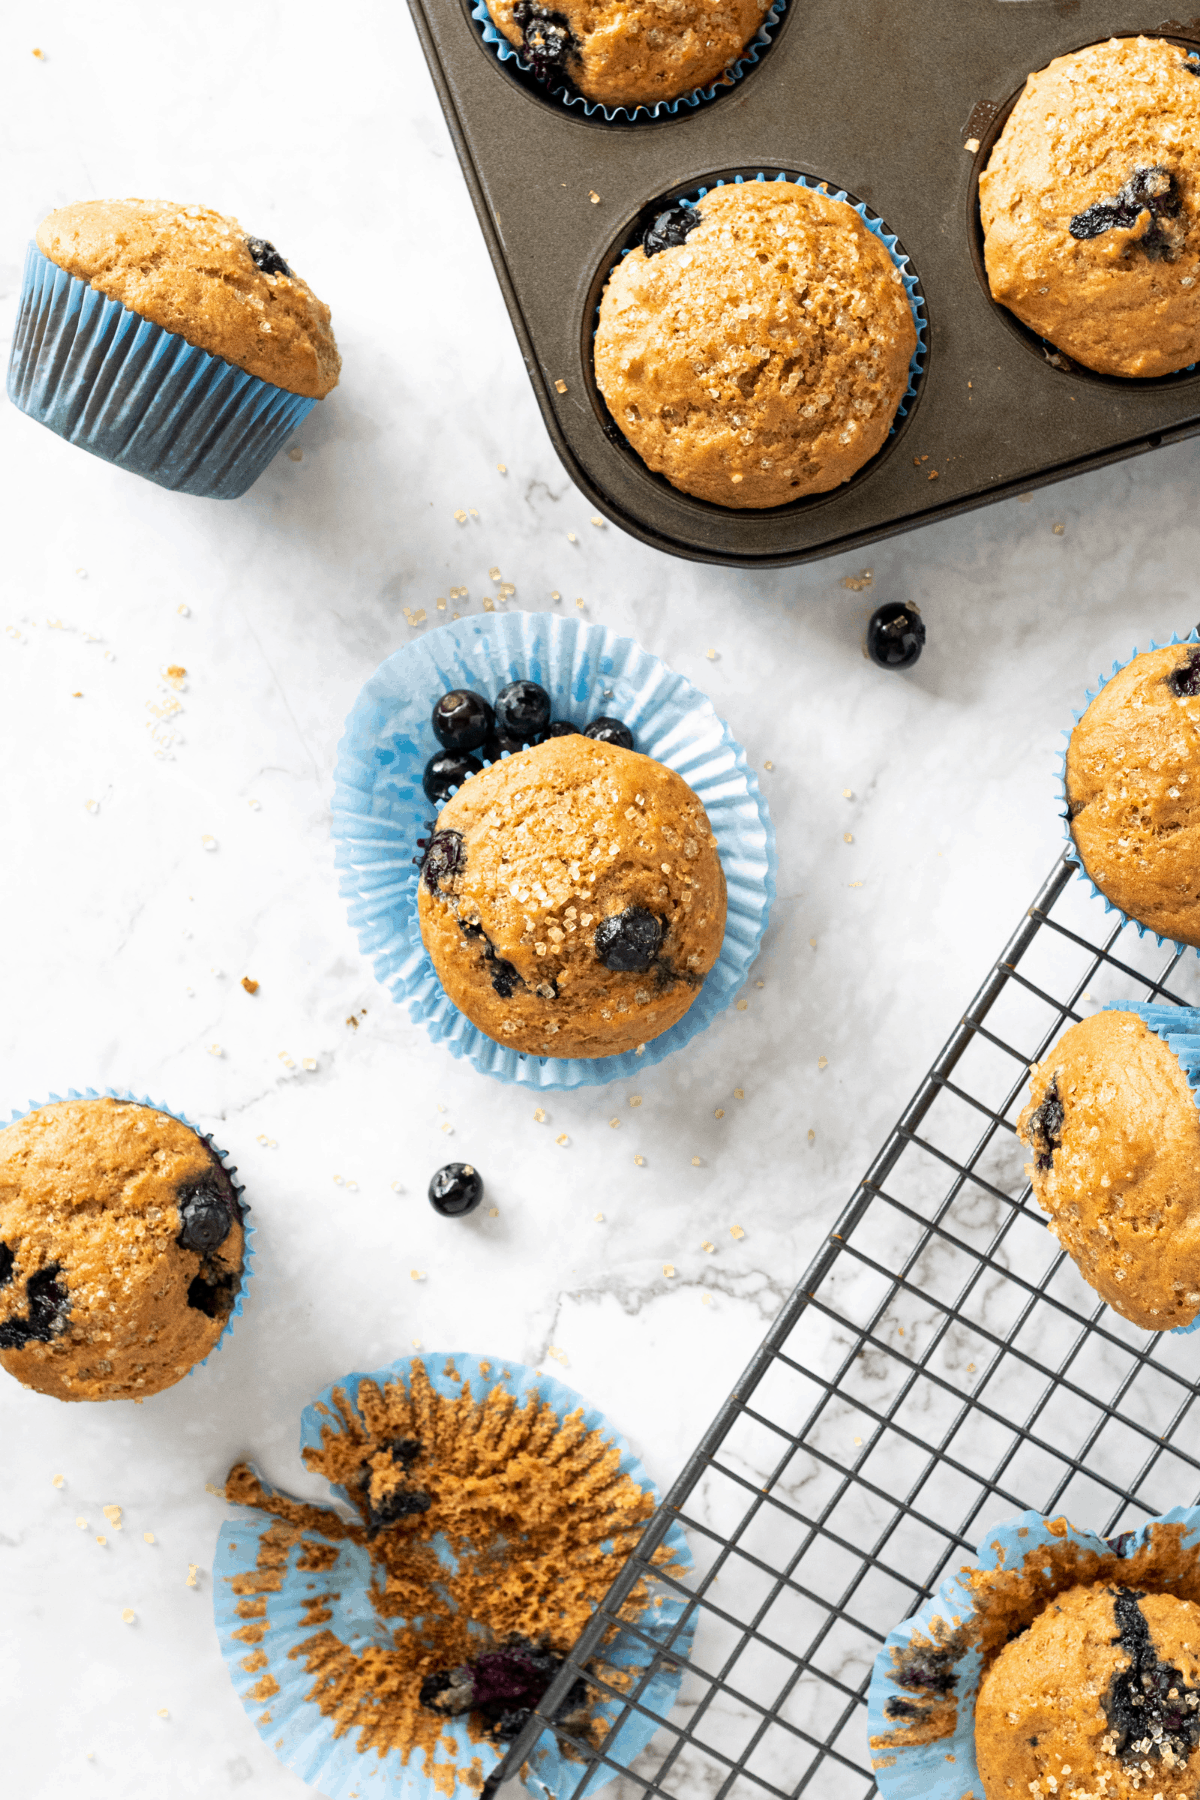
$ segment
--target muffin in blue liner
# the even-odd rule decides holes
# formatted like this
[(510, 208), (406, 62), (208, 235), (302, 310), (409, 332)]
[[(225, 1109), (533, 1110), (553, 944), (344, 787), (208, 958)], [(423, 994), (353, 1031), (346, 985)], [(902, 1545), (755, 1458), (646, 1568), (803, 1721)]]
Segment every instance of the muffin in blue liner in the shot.
[(587, 97), (572, 85), (560, 80), (556, 83), (539, 80), (529, 60), (495, 26), (485, 0), (472, 0), (471, 16), (480, 29), (481, 39), (505, 66), (511, 64), (541, 95), (587, 118), (625, 124), (672, 117), (682, 108), (695, 109), (730, 90), (760, 59), (770, 45), (787, 5), (787, 0), (773, 0), (756, 33), (737, 56), (714, 80), (674, 99), (647, 104), (609, 106)]
[[(1170, 945), (1182, 953), (1195, 947), (1168, 935), (1162, 935), (1114, 903), (1089, 874), (1073, 835), (1067, 785), (1067, 757), (1073, 733), (1096, 697), (1142, 653), (1136, 646), (1124, 660), (1115, 660), (1108, 674), (1101, 674), (1094, 686), (1086, 691), (1083, 706), (1072, 711), (1073, 726), (1062, 733), (1066, 746), (1059, 756), (1057, 774), (1066, 858), (1076, 864), (1080, 876), (1103, 905), (1106, 912), (1114, 914), (1122, 925), (1134, 925), (1140, 937), (1149, 936), (1160, 946)], [(1184, 635), (1176, 634), (1164, 640), (1152, 640), (1146, 650), (1153, 652), (1189, 645), (1200, 645), (1200, 627)]]
[[(542, 1089), (598, 1085), (627, 1077), (683, 1047), (727, 1007), (745, 980), (758, 950), (775, 891), (777, 859), (770, 817), (743, 751), (703, 694), (629, 639), (598, 626), (545, 614), (520, 613), (469, 618), (440, 628), (393, 654), (370, 678), (352, 709), (339, 750), (332, 814), (337, 863), (351, 923), (382, 984), (437, 1041), (493, 1077)], [(630, 727), (638, 750), (682, 775), (705, 807), (727, 883), (727, 916), (720, 956), (682, 1019), (638, 1051), (598, 1058), (542, 1058), (502, 1047), (470, 1023), (448, 998), (422, 941), (418, 918), (418, 843), (434, 810), (421, 789), (424, 766), (437, 745), (430, 726), (431, 707), (441, 694), (457, 686), (491, 696), (518, 677), (532, 679), (550, 691), (554, 717), (582, 726), (599, 714), (614, 716)]]
[(278, 387), (188, 343), (183, 336), (158, 326), (52, 262), (32, 241), (28, 248), (7, 377), (7, 395), (18, 408), (77, 447), (169, 489), (205, 497), (232, 499), (246, 493), (317, 401)]
[[(868, 1732), (875, 1780), (883, 1800), (986, 1800), (975, 1745), (975, 1709), (982, 1673), (1009, 1640), (1025, 1629), (1060, 1593), (1074, 1586), (1109, 1582), (1193, 1600), (1200, 1598), (1200, 1507), (1177, 1507), (1143, 1526), (1108, 1539), (1029, 1510), (995, 1527), (978, 1550), (978, 1568), (965, 1568), (943, 1581), (930, 1599), (889, 1635), (876, 1659), (868, 1693)], [(1164, 1775), (1144, 1786), (1148, 1800), (1160, 1789), (1174, 1797), (1175, 1784)], [(1056, 1776), (1060, 1796), (1068, 1789)]]
[[(483, 1612), (517, 1565), (504, 1606), (509, 1616), (561, 1590), (572, 1643), (580, 1624), (565, 1608), (590, 1612), (621, 1565), (606, 1520), (638, 1496), (622, 1536), (630, 1547), (657, 1498), (642, 1464), (599, 1412), (557, 1380), (521, 1365), (464, 1353), (412, 1357), (332, 1383), (302, 1414), (301, 1450), (307, 1464), (330, 1479), (337, 1510), (290, 1500), (244, 1463), (231, 1472), (225, 1495), (239, 1511), (222, 1526), (213, 1567), (214, 1622), (234, 1687), (256, 1729), (284, 1764), (332, 1800), (475, 1795), (502, 1758), (520, 1720), (508, 1716), (493, 1736), (493, 1711), (471, 1710), (470, 1688), (450, 1698), (454, 1711), (430, 1709), (448, 1685), (439, 1672), (438, 1631), (465, 1615), (481, 1669), (496, 1636), (463, 1599), (476, 1579)], [(607, 1754), (626, 1766), (649, 1742), (675, 1700), (695, 1621), (673, 1583), (649, 1580), (636, 1590), (626, 1615), (637, 1630), (612, 1636), (589, 1666), (619, 1691), (633, 1684), (653, 1655), (655, 1672)], [(522, 1769), (525, 1785), (540, 1800), (552, 1800), (583, 1773), (578, 1755), (547, 1729)], [(563, 1725), (578, 1737), (598, 1739), (621, 1714), (623, 1702), (595, 1689), (573, 1697)], [(538, 1540), (542, 1571), (519, 1559), (522, 1507), (538, 1517), (528, 1530), (567, 1532), (553, 1554)], [(670, 1529), (657, 1561), (676, 1579), (692, 1568), (686, 1539), (678, 1523)], [(502, 1516), (508, 1508), (515, 1522), (501, 1537), (476, 1547), (470, 1523)], [(438, 1522), (434, 1531), (406, 1536), (405, 1520), (432, 1507)], [(370, 1485), (382, 1469), (391, 1480), (392, 1510)], [(612, 1778), (602, 1767), (587, 1785), (591, 1796)], [(572, 1585), (572, 1569), (582, 1560), (592, 1579)], [(540, 1695), (534, 1690), (513, 1703), (527, 1711)], [(633, 1639), (646, 1635), (664, 1647), (656, 1653)], [(394, 1563), (382, 1531), (394, 1526)], [(414, 1705), (410, 1694), (418, 1677), (423, 1700)]]
[(240, 1284), (220, 1336), (207, 1354), (186, 1370), (189, 1376), (205, 1365), (210, 1357), (219, 1351), (233, 1330), (235, 1320), (242, 1314), (253, 1272), (252, 1266), (255, 1253), (252, 1242), (257, 1230), (249, 1221), (244, 1185), (236, 1180), (236, 1168), (209, 1134), (182, 1113), (147, 1096), (140, 1096), (129, 1090), (88, 1087), (81, 1091), (70, 1087), (64, 1095), (52, 1093), (44, 1100), (31, 1102), (0, 1122), (0, 1129), (18, 1122), (43, 1107), (73, 1101), (87, 1101), (105, 1098), (145, 1107), (174, 1119), (194, 1133), (218, 1161), (229, 1181), (237, 1201), (243, 1235), (243, 1264)]

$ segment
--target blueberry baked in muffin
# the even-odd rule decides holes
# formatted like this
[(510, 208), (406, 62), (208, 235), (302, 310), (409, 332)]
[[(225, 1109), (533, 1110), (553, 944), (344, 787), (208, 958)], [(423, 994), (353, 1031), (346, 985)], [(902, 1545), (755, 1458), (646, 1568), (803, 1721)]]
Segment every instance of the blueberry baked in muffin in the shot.
[(1113, 376), (1153, 378), (1176, 371), (1200, 359), (1200, 55), (1159, 38), (1125, 37), (1098, 43), (1057, 59), (1028, 79), (979, 180), (979, 197), (991, 296), (1052, 344), (1085, 367)]
[(241, 1287), (244, 1257), (243, 1207), (228, 1173), (209, 1145), (188, 1126), (148, 1105), (102, 1097), (49, 1104), (0, 1130), (0, 1365), (29, 1388), (65, 1400), (144, 1398), (174, 1384), (213, 1349), (225, 1328)]
[(539, 743), (472, 776), (443, 807), (426, 847), (418, 881), (421, 934), (447, 995), (467, 1018), (496, 1042), (521, 1052), (562, 1057), (598, 1057), (622, 1053), (660, 1035), (684, 1016), (719, 954), (724, 932), (727, 891), (716, 844), (702, 804), (683, 779), (664, 765), (615, 743), (574, 732)]

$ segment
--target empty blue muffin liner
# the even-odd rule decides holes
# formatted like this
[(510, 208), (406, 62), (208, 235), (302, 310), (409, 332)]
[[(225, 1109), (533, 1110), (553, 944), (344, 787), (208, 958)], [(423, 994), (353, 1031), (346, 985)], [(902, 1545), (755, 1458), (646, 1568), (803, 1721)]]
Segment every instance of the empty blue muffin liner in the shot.
[[(1076, 864), (1080, 876), (1103, 903), (1105, 911), (1116, 915), (1122, 924), (1132, 924), (1140, 936), (1150, 935), (1156, 944), (1162, 946), (1168, 943), (1184, 954), (1192, 947), (1164, 939), (1114, 905), (1098, 887), (1087, 872), (1071, 831), (1066, 783), (1067, 752), (1074, 727), (1080, 721), (1090, 704), (1108, 683), (1142, 652), (1136, 646), (1123, 661), (1114, 661), (1110, 672), (1099, 677), (1094, 687), (1087, 690), (1083, 707), (1072, 710), (1073, 727), (1061, 733), (1066, 743), (1058, 761), (1058, 778), (1066, 857)], [(1200, 627), (1183, 636), (1175, 635), (1163, 640), (1153, 640), (1146, 648), (1151, 651), (1176, 645), (1200, 643)]]
[[(499, 1079), (544, 1089), (599, 1085), (630, 1076), (681, 1048), (714, 1021), (744, 982), (759, 948), (775, 892), (777, 859), (770, 817), (744, 753), (702, 693), (632, 641), (602, 627), (548, 614), (520, 613), (471, 618), (439, 628), (395, 653), (376, 670), (354, 704), (338, 753), (331, 821), (342, 888), (363, 953), (373, 959), (377, 979), (449, 1051)], [(421, 939), (418, 916), (418, 843), (434, 810), (421, 788), (424, 766), (439, 747), (429, 724), (433, 704), (450, 687), (472, 688), (490, 698), (515, 678), (534, 678), (550, 691), (554, 716), (582, 726), (601, 713), (622, 719), (633, 733), (637, 749), (680, 773), (705, 805), (728, 886), (726, 932), (719, 957), (682, 1020), (638, 1051), (597, 1059), (539, 1058), (502, 1047), (473, 1026), (447, 997)]]
[[(986, 1800), (975, 1753), (975, 1703), (982, 1672), (981, 1651), (968, 1642), (960, 1648), (960, 1626), (968, 1640), (977, 1599), (966, 1578), (974, 1571), (965, 1569), (943, 1581), (929, 1600), (889, 1635), (876, 1659), (868, 1693), (868, 1728), (875, 1780), (883, 1800)], [(1072, 1585), (1120, 1578), (1120, 1566), (1152, 1542), (1156, 1526), (1181, 1525), (1184, 1548), (1200, 1550), (1200, 1507), (1176, 1507), (1139, 1528), (1109, 1540), (1029, 1510), (992, 1529), (977, 1553), (981, 1570), (1019, 1569), (1029, 1559), (1036, 1570), (1038, 1551), (1048, 1554), (1041, 1571), (1039, 1607)], [(901, 1734), (905, 1709), (922, 1689), (899, 1685), (893, 1652), (903, 1653), (915, 1639), (930, 1646), (949, 1645), (957, 1651), (948, 1669), (939, 1660), (934, 1671), (939, 1682), (950, 1676), (956, 1707), (954, 1732), (925, 1743), (879, 1745), (878, 1738)], [(888, 1712), (889, 1702), (902, 1709), (894, 1715)]]
[(28, 249), (7, 378), (8, 397), (26, 414), (80, 448), (169, 489), (205, 497), (237, 498), (250, 487), (317, 402), (264, 381), (154, 324), (57, 266), (31, 242)]
[[(682, 107), (694, 109), (732, 87), (758, 60), (768, 46), (787, 4), (787, 0), (774, 0), (756, 34), (735, 59), (714, 81), (674, 100), (645, 105), (608, 107), (562, 85), (537, 84), (548, 98), (589, 118), (625, 124), (641, 120), (666, 118), (677, 114)], [(484, 0), (472, 0), (471, 17), (479, 25), (482, 40), (496, 55), (502, 64), (512, 63), (524, 74), (536, 80), (528, 61), (495, 26)]]
[[(7, 1120), (0, 1121), (0, 1128), (15, 1123), (45, 1106), (71, 1101), (110, 1098), (147, 1107), (170, 1116), (193, 1131), (218, 1159), (229, 1177), (244, 1214), (250, 1210), (244, 1199), (245, 1188), (236, 1179), (236, 1169), (209, 1134), (178, 1111), (146, 1096), (139, 1096), (128, 1090), (89, 1088), (82, 1090), (69, 1089), (65, 1095), (51, 1094), (46, 1100), (30, 1103), (25, 1107), (14, 1111)], [(234, 1319), (241, 1316), (253, 1271), (251, 1265), (255, 1254), (251, 1243), (256, 1229), (243, 1215), (242, 1224), (244, 1241), (242, 1278), (239, 1290), (221, 1336), (208, 1355), (215, 1355), (233, 1330)], [(207, 1356), (187, 1371), (189, 1376), (207, 1363)]]
[[(244, 1670), (249, 1644), (233, 1635), (243, 1624), (231, 1580), (256, 1569), (260, 1538), (274, 1522), (270, 1515), (242, 1506), (221, 1528), (213, 1568), (214, 1617), (219, 1641), (233, 1684), (259, 1734), (284, 1764), (330, 1800), (447, 1800), (448, 1789), (414, 1762), (406, 1768), (396, 1750), (383, 1757), (357, 1750), (355, 1732), (335, 1738), (334, 1725), (307, 1696), (315, 1679), (289, 1651), (324, 1627), (348, 1644), (392, 1646), (392, 1627), (374, 1611), (369, 1596), (373, 1565), (365, 1548), (348, 1540), (339, 1545), (336, 1562), (320, 1574), (323, 1588), (335, 1582), (339, 1591), (328, 1599), (333, 1615), (322, 1628), (304, 1621), (305, 1604), (314, 1592), (312, 1572), (296, 1569), (299, 1546), (290, 1551), (281, 1591), (267, 1596), (269, 1630), (260, 1643), (268, 1662)], [(420, 1356), (434, 1389), (456, 1399), (468, 1384), (477, 1399), (499, 1386), (522, 1402), (534, 1393), (562, 1419), (581, 1408), (586, 1431), (599, 1429), (621, 1450), (620, 1469), (649, 1492), (657, 1491), (640, 1461), (597, 1409), (556, 1379), (516, 1363), (460, 1352)], [(355, 1372), (330, 1385), (302, 1413), (300, 1447), (321, 1447), (321, 1426), (330, 1422), (336, 1388), (355, 1406), (360, 1383), (408, 1381), (415, 1358), (407, 1357), (370, 1373)], [(581, 1779), (582, 1767), (546, 1730), (523, 1768), (524, 1785), (540, 1800), (551, 1800)], [(660, 1665), (638, 1703), (664, 1718), (674, 1702), (692, 1644), (694, 1610), (670, 1646), (671, 1663)], [(666, 1645), (687, 1603), (665, 1582), (637, 1620), (638, 1629)], [(441, 1735), (456, 1739), (458, 1763), (465, 1769), (480, 1758), (485, 1779), (500, 1762), (506, 1747), (471, 1741), (464, 1717), (444, 1720)], [(655, 1736), (656, 1720), (631, 1712), (606, 1754), (626, 1767)], [(649, 1653), (624, 1634), (603, 1649), (602, 1664), (613, 1671), (640, 1671)], [(675, 1571), (690, 1572), (693, 1560), (681, 1525), (674, 1523), (663, 1540)], [(593, 1698), (592, 1715), (614, 1723), (623, 1708), (621, 1700)], [(586, 1786), (589, 1798), (614, 1777), (615, 1769), (598, 1768)], [(279, 1685), (266, 1701), (253, 1692), (267, 1674)], [(334, 1498), (357, 1520), (345, 1488), (332, 1487)], [(451, 1800), (465, 1800), (479, 1790), (459, 1783)]]

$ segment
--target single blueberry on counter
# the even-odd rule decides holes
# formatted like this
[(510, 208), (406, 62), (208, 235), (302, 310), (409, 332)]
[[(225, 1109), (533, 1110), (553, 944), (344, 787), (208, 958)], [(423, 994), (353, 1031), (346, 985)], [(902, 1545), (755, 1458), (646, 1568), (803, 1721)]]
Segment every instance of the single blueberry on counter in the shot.
[(252, 260), (262, 273), (291, 276), (292, 272), (286, 262), (270, 241), (254, 236), (246, 236), (246, 245)]
[(687, 236), (702, 220), (702, 213), (694, 206), (681, 201), (672, 204), (659, 212), (643, 234), (642, 245), (645, 256), (649, 258), (666, 249), (684, 244)]
[(428, 1198), (435, 1211), (446, 1218), (464, 1216), (477, 1208), (483, 1196), (484, 1186), (482, 1178), (471, 1164), (454, 1162), (441, 1167), (431, 1179), (428, 1190)]
[(544, 735), (550, 721), (551, 699), (544, 687), (532, 680), (516, 680), (505, 686), (497, 696), (495, 702), (496, 734), (505, 748), (504, 739), (513, 740), (522, 747), (538, 742)]
[(585, 728), (583, 735), (589, 738), (603, 742), (615, 744), (629, 750), (634, 750), (634, 738), (628, 727), (621, 721), (611, 717), (602, 715), (591, 721)]
[(594, 943), (597, 957), (612, 971), (645, 973), (658, 955), (663, 935), (662, 920), (640, 907), (629, 907), (624, 911), (606, 918), (596, 927)]
[(475, 756), (451, 751), (441, 751), (431, 757), (425, 768), (422, 780), (423, 792), (432, 804), (439, 805), (450, 796), (451, 790), (461, 786), (470, 774), (478, 773), (482, 767), (481, 761)]
[(492, 708), (484, 697), (470, 690), (452, 689), (439, 698), (432, 710), (432, 728), (440, 744), (447, 750), (463, 752), (479, 749), (493, 733), (496, 724)]
[(903, 669), (912, 667), (919, 658), (926, 640), (926, 629), (917, 608), (910, 604), (891, 602), (878, 607), (867, 624), (866, 647), (869, 658), (882, 668)]

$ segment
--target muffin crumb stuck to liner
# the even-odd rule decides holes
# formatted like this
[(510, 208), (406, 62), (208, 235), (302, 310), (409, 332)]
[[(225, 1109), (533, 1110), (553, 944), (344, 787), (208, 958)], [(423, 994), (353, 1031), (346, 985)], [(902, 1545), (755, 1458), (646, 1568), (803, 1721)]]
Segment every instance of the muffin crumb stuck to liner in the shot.
[(646, 208), (639, 237), (613, 262), (600, 298), (593, 350), (595, 380), (616, 430), (645, 467), (696, 499), (738, 510), (775, 508), (829, 493), (861, 473), (884, 448), (915, 394), (924, 362), (923, 300), (899, 242), (863, 204), (806, 176), (738, 176)]
[[(213, 1579), (218, 1631), (243, 1703), (286, 1762), (326, 1792), (441, 1794), (477, 1791), (539, 1703), (655, 1509), (653, 1488), (598, 1415), (557, 1383), (518, 1367), (461, 1355), (406, 1359), (371, 1376), (349, 1375), (306, 1411), (303, 1456), (309, 1469), (328, 1478), (343, 1510), (293, 1500), (267, 1486), (247, 1463), (231, 1469), (224, 1498), (252, 1511), (224, 1529)], [(654, 1574), (641, 1577), (620, 1610), (623, 1621), (639, 1621), (638, 1635), (609, 1637), (587, 1666), (610, 1689), (626, 1692), (654, 1654), (641, 1632), (671, 1646), (673, 1667), (657, 1675), (651, 1705), (669, 1707), (691, 1639), (681, 1605)], [(620, 1710), (619, 1700), (577, 1677), (554, 1716), (578, 1742), (598, 1743)], [(530, 1760), (535, 1793), (553, 1793), (553, 1774), (576, 1754), (546, 1734)], [(677, 1527), (653, 1556), (655, 1569), (679, 1578), (691, 1562)], [(635, 1754), (654, 1730), (635, 1717), (627, 1745)]]

